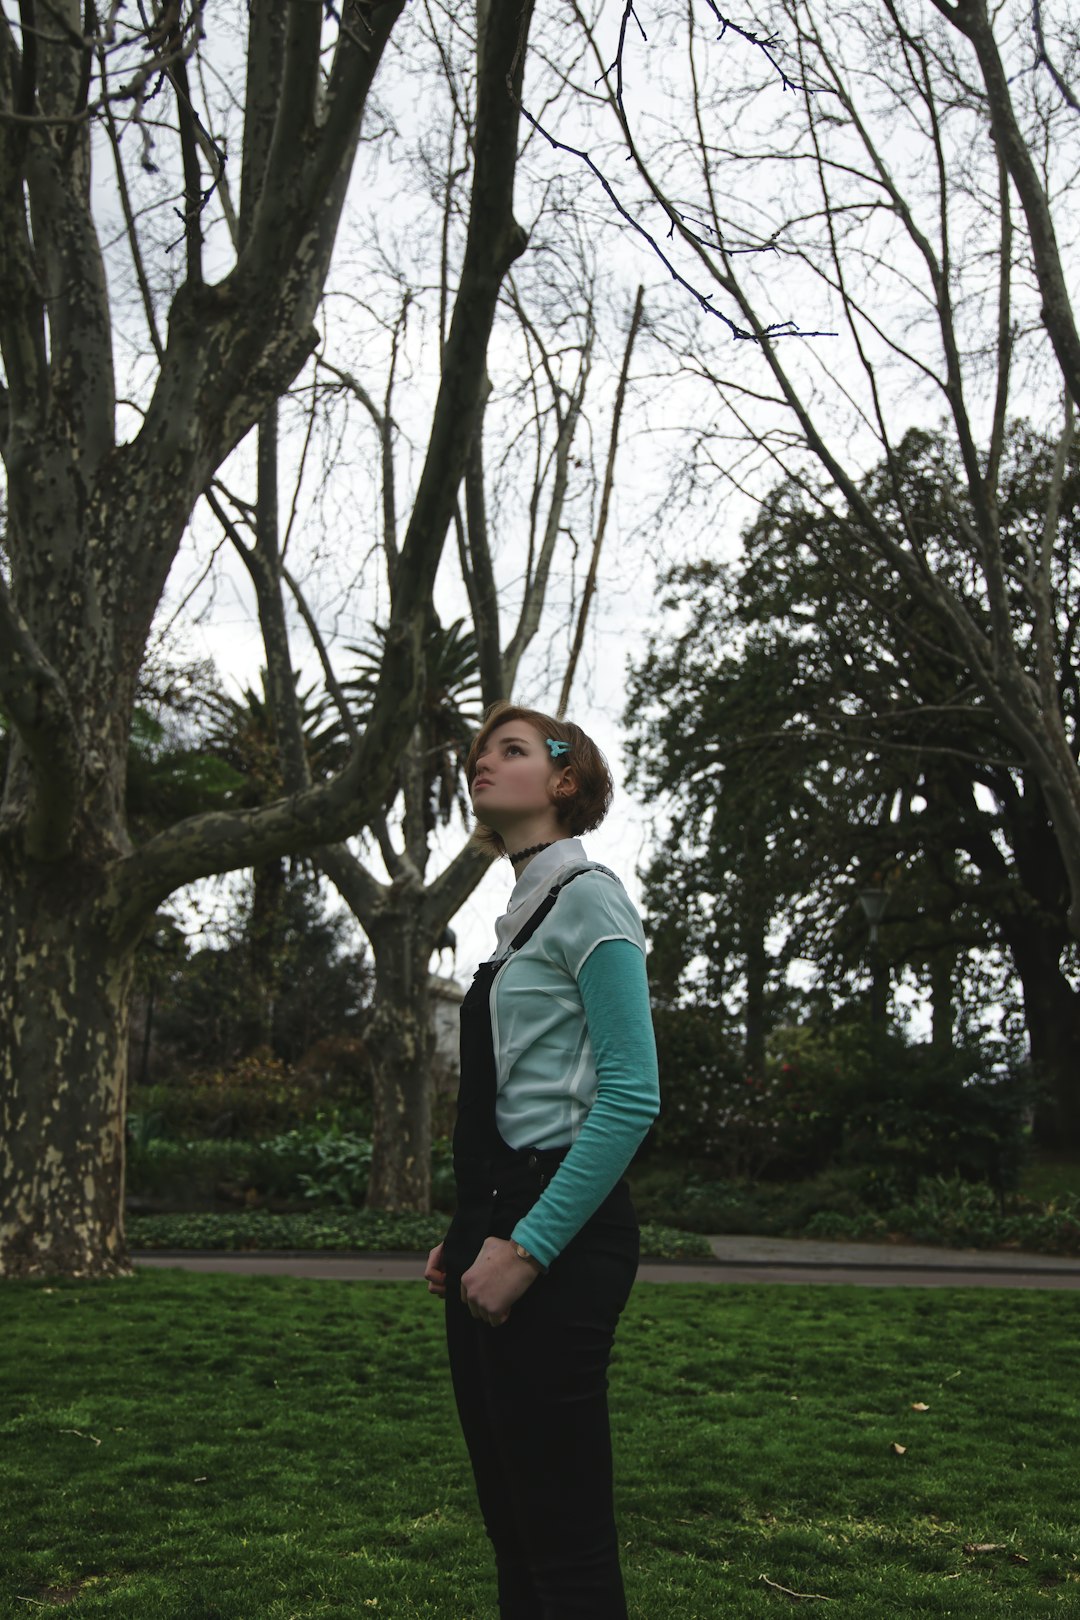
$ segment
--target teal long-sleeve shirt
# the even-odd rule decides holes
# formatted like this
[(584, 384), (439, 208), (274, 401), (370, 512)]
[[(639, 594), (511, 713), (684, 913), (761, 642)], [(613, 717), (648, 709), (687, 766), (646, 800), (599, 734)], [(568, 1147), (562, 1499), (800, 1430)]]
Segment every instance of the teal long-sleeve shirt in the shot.
[(549, 1266), (621, 1178), (660, 1109), (657, 1055), (651, 1016), (645, 959), (641, 949), (629, 939), (615, 938), (598, 943), (582, 965), (577, 979), (597, 1076), (596, 1096), (570, 1149), (536, 1203), (516, 1225), (510, 1235), (545, 1265)]

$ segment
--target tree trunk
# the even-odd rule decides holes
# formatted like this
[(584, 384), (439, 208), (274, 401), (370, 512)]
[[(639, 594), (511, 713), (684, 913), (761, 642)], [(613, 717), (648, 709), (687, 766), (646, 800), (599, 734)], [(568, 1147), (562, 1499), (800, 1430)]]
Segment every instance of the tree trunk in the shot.
[(744, 1062), (747, 1075), (760, 1078), (764, 1075), (766, 1050), (766, 1002), (770, 964), (767, 942), (769, 920), (768, 887), (765, 879), (766, 841), (760, 827), (748, 827), (745, 836), (746, 867), (743, 891), (743, 916), (741, 927), (746, 983)]
[(1045, 1082), (1048, 1093), (1035, 1112), (1034, 1136), (1037, 1146), (1068, 1152), (1080, 1152), (1080, 996), (1060, 971), (1061, 940), (1056, 929), (1052, 932), (1032, 923), (1014, 921), (1001, 926), (1022, 983), (1031, 1059), (1037, 1075)]
[[(0, 573), (0, 700), (13, 733), (0, 816), (0, 902), (4, 951), (0, 982), (0, 1276), (129, 1274), (122, 1228), (126, 1056), (134, 945), (165, 896), (196, 879), (339, 841), (379, 817), (397, 757), (421, 709), (423, 623), (481, 397), (487, 344), (503, 276), (527, 243), (512, 210), (520, 90), (533, 0), (484, 10), (468, 235), (427, 450), (400, 559), (383, 664), (368, 720), (345, 767), (330, 781), (289, 793), (270, 805), (189, 815), (133, 848), (125, 823), (125, 767), (137, 672), (175, 552), (201, 491), (318, 343), (315, 321), (368, 92), (404, 0), (348, 6), (331, 61), (321, 48), (321, 6), (251, 6), (249, 91), (243, 179), (244, 245), (233, 267), (216, 286), (204, 281), (197, 219), (187, 232), (188, 277), (171, 302), (159, 373), (139, 432), (115, 443), (110, 311), (90, 203), (88, 123), (70, 122), (71, 107), (87, 96), (79, 31), (26, 29), (38, 47), (68, 53), (72, 89), (44, 109), (70, 131), (58, 144), (49, 125), (0, 141), (8, 184), (0, 188), (0, 234), (11, 247), (1, 266), (9, 575)], [(425, 1048), (402, 1021), (385, 1032), (402, 1083), (380, 1083), (379, 1107), (402, 1114), (399, 1178), (417, 1175), (409, 1205), (424, 1207), (429, 1174)], [(7, 78), (34, 94), (34, 79), (0, 28)], [(372, 1186), (390, 1206), (404, 1195), (380, 1165)], [(427, 988), (413, 959), (390, 979)], [(69, 162), (75, 129), (82, 129), (86, 164)], [(199, 122), (185, 98), (178, 119)], [(411, 1010), (411, 989), (396, 998)]]
[(956, 951), (947, 947), (931, 952), (928, 964), (930, 984), (932, 1021), (931, 1044), (934, 1049), (943, 1053), (953, 1050), (956, 1016), (955, 985), (957, 962)]
[(372, 1055), (373, 1153), (366, 1203), (368, 1208), (427, 1212), (430, 1208), (431, 1178), (430, 1173), (433, 1036), (428, 989), (431, 940), (420, 940), (416, 908), (408, 892), (395, 890), (395, 900), (369, 934), (375, 960), (376, 979), (373, 1017), (367, 1041)]
[(26, 869), (5, 861), (0, 890), (3, 947), (0, 959), (0, 1277), (132, 1275), (123, 1228), (125, 1104), (129, 1015), (135, 946), (117, 947), (107, 933), (100, 880), (73, 863)]
[(890, 974), (889, 965), (879, 941), (875, 938), (871, 943), (870, 950), (871, 983), (869, 1001), (869, 1016), (872, 1029), (883, 1033), (887, 1032), (889, 1020), (889, 996)]
[(253, 867), (251, 908), (248, 932), (249, 1002), (243, 1013), (242, 1052), (247, 1053), (260, 1046), (273, 1046), (274, 1013), (279, 993), (279, 964), (286, 880), (285, 862), (281, 857), (257, 864)]

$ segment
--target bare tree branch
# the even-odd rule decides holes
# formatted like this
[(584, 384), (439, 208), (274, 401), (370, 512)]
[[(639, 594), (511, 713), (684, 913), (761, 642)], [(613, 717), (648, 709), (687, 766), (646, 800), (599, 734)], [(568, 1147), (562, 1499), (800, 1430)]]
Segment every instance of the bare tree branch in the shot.
[(985, 0), (966, 0), (954, 6), (943, 0), (932, 0), (938, 10), (970, 41), (976, 53), (986, 90), (986, 103), (993, 137), (1018, 193), (1027, 222), (1032, 252), (1043, 300), (1043, 319), (1074, 403), (1080, 406), (1080, 337), (1069, 295), (1047, 193), (1017, 119), (1009, 78), (1002, 63)]
[(1041, 0), (1032, 0), (1032, 15), (1033, 27), (1037, 45), (1037, 62), (1046, 68), (1065, 102), (1076, 112), (1080, 112), (1080, 102), (1049, 55), (1044, 36)]
[(583, 641), (589, 608), (594, 594), (600, 554), (603, 542), (614, 481), (614, 469), (633, 347), (642, 321), (644, 290), (639, 284), (629, 327), (613, 410), (609, 445), (598, 522), (569, 658), (563, 680), (556, 716), (559, 720), (564, 717)]

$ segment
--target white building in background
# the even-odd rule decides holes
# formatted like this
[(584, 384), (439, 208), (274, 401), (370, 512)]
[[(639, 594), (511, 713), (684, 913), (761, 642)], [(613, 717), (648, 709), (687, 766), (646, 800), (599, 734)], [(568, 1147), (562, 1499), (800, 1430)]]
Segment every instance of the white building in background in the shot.
[(456, 1099), (459, 1076), (459, 1008), (465, 992), (455, 979), (431, 973), (428, 986), (430, 995), (434, 1034), (433, 1097), (449, 1096)]

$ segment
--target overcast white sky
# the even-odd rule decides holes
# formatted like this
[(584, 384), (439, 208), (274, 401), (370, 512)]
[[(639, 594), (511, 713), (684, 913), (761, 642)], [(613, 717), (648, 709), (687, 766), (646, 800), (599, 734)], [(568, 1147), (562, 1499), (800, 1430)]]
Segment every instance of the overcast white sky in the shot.
[[(650, 518), (664, 503), (670, 449), (694, 414), (693, 391), (670, 386), (661, 373), (668, 363), (644, 333), (638, 340), (597, 590), (568, 713), (603, 749), (617, 786), (607, 822), (584, 841), (589, 854), (617, 871), (637, 904), (642, 903), (637, 871), (648, 853), (650, 813), (625, 792), (622, 724), (628, 662), (643, 655), (647, 631), (658, 627), (656, 566), (693, 554), (702, 542), (702, 513), (657, 526)], [(380, 398), (396, 283), (388, 265), (411, 274), (416, 296), (393, 410), (399, 426), (399, 522), (404, 525), (430, 418), (437, 347), (430, 205), (412, 168), (384, 158), (377, 144), (361, 150), (328, 289), (325, 350)], [(667, 275), (644, 241), (620, 225), (608, 201), (571, 158), (549, 159), (572, 189), (601, 286), (598, 343), (579, 443), (582, 457), (591, 452), (594, 478), (577, 473), (565, 522), (574, 532), (577, 554), (564, 538), (553, 567), (545, 619), (522, 664), (512, 700), (551, 710), (557, 704), (569, 641), (570, 607), (585, 574), (611, 420), (615, 378), (637, 283), (647, 285), (646, 320), (669, 314), (673, 300)], [(288, 558), (304, 581), (341, 675), (350, 665), (344, 648), (368, 634), (371, 617), (386, 617), (386, 584), (378, 550), (379, 496), (373, 427), (355, 404), (324, 435), (310, 459)], [(196, 521), (173, 571), (162, 621), (185, 600), (183, 647), (188, 655), (210, 655), (233, 689), (258, 684), (263, 654), (252, 587), (242, 566), (226, 546), (199, 585), (216, 533), (203, 514)], [(494, 919), (506, 906), (514, 878), (507, 862), (497, 862), (451, 924), (458, 937), (457, 962), (444, 955), (431, 966), (465, 981), (494, 945)], [(514, 491), (519, 464), (511, 463), (491, 517), (505, 641), (516, 624), (528, 494)], [(558, 218), (537, 228), (525, 259), (514, 267), (526, 300), (542, 298), (543, 283), (530, 280), (545, 263), (558, 296), (562, 259), (572, 252), (573, 232)], [(409, 71), (380, 92), (384, 108), (397, 122), (405, 147), (423, 137), (436, 147), (430, 108), (416, 93)], [(734, 555), (750, 503), (730, 489), (711, 498), (706, 537), (712, 553)], [(496, 328), (489, 365), (497, 387), (488, 414), (504, 409), (504, 437), (515, 431), (510, 393), (514, 356), (504, 328)], [(436, 604), (444, 625), (469, 611), (451, 534), (437, 581)], [(252, 499), (252, 447), (249, 440), (223, 470), (229, 486)], [(299, 616), (292, 612), (294, 657), (305, 685), (318, 677), (318, 666)], [(430, 876), (447, 864), (467, 835), (458, 824), (439, 833)], [(524, 172), (518, 188), (517, 217), (531, 224), (542, 188)], [(286, 419), (282, 477), (283, 507), (301, 438)], [(208, 911), (208, 889), (184, 895), (186, 917)], [(723, 346), (728, 338), (715, 322), (706, 322), (705, 342)], [(372, 869), (383, 882), (387, 876), (376, 851)], [(493, 463), (501, 443), (494, 433), (489, 458)], [(548, 315), (549, 329), (558, 334), (558, 315)]]
[[(687, 349), (721, 384), (666, 379), (659, 350), (640, 339), (597, 597), (570, 710), (607, 755), (618, 791), (606, 824), (584, 841), (589, 854), (615, 869), (640, 905), (637, 871), (648, 853), (650, 811), (625, 793), (622, 724), (628, 660), (642, 657), (647, 632), (658, 626), (657, 563), (700, 553), (731, 558), (757, 496), (779, 476), (758, 442), (723, 415), (726, 404), (757, 412), (766, 435), (783, 415), (760, 398), (775, 391), (753, 344), (733, 344), (718, 320), (695, 316), (691, 297), (677, 292), (648, 245), (622, 222), (584, 167), (560, 153), (549, 164), (571, 190), (588, 248), (595, 252), (605, 300), (597, 362), (586, 405), (596, 476), (579, 484), (568, 514), (580, 551), (573, 563), (565, 547), (554, 569), (548, 618), (523, 664), (513, 699), (550, 710), (557, 701), (568, 634), (568, 603), (586, 565), (621, 342), (636, 284), (645, 283), (648, 318), (687, 330)], [(381, 110), (401, 131), (395, 158), (377, 142), (362, 148), (326, 302), (327, 352), (379, 395), (398, 271), (416, 293), (394, 412), (400, 434), (401, 515), (405, 515), (425, 442), (438, 348), (434, 270), (437, 258), (423, 183), (401, 154), (424, 133), (434, 168), (442, 159), (426, 100), (417, 93), (416, 62), (409, 59), (413, 11), (394, 40), (400, 60), (380, 85)], [(378, 555), (378, 486), (372, 425), (355, 406), (337, 435), (327, 429), (308, 474), (290, 554), (337, 654), (387, 608)], [(881, 449), (860, 423), (859, 368), (852, 337), (840, 322), (830, 290), (795, 253), (753, 262), (770, 316), (839, 332), (837, 337), (793, 345), (794, 363), (810, 398), (826, 399), (835, 444), (855, 468), (877, 459)], [(222, 673), (237, 683), (256, 683), (262, 654), (252, 590), (239, 563), (223, 551), (213, 572), (192, 597), (186, 651), (211, 653)], [(629, 103), (642, 123), (654, 118), (662, 168), (677, 148), (678, 119), (686, 119), (685, 7), (650, 5), (648, 46), (635, 37), (626, 75)], [(926, 305), (916, 300), (911, 318), (899, 301), (912, 269), (883, 253), (869, 225), (867, 240), (852, 245), (849, 269), (877, 278), (870, 307), (887, 324), (877, 352), (886, 378), (894, 336), (918, 346)], [(464, 982), (494, 944), (494, 919), (505, 907), (514, 878), (505, 861), (495, 865), (452, 924), (459, 938), (455, 975)], [(493, 522), (506, 635), (517, 617), (516, 575), (524, 547), (511, 466)], [(718, 86), (768, 78), (760, 58), (729, 41), (717, 47), (702, 29), (702, 62)], [(936, 422), (943, 408), (924, 382), (888, 374), (890, 423), (897, 437), (906, 421)], [(703, 480), (693, 501), (659, 517), (677, 456), (699, 434)], [(729, 189), (767, 235), (770, 209), (783, 218), (785, 204), (751, 165)], [(748, 96), (731, 131), (718, 120), (712, 130), (726, 177), (759, 138)], [(169, 582), (172, 605), (189, 594), (206, 561), (211, 534), (197, 523)], [(468, 608), (449, 540), (435, 599), (444, 625)], [(595, 107), (578, 97), (579, 123), (559, 125), (560, 136), (601, 151)], [(789, 241), (795, 249), (824, 230), (812, 203), (796, 199)], [(887, 150), (897, 170), (921, 173), (914, 134), (898, 129)], [(512, 369), (497, 335), (493, 349), (494, 409), (509, 396)], [(250, 444), (225, 469), (229, 483), (252, 498)], [(770, 127), (798, 110), (771, 85), (759, 111)], [(294, 660), (311, 679), (316, 668), (302, 627), (296, 627)], [(441, 835), (433, 869), (443, 866), (465, 835), (457, 828)], [(611, 51), (624, 7), (611, 1), (602, 10)], [(546, 233), (539, 230), (519, 272), (526, 289)], [(517, 212), (528, 222), (538, 194), (522, 179)], [(627, 169), (609, 155), (608, 170), (622, 188)], [(525, 93), (540, 96), (538, 73), (531, 65)], [(681, 177), (692, 196), (701, 193), (700, 176)], [(856, 57), (873, 43), (847, 39)], [(974, 299), (970, 316), (977, 333), (981, 305)], [(297, 454), (294, 434), (284, 460)]]

